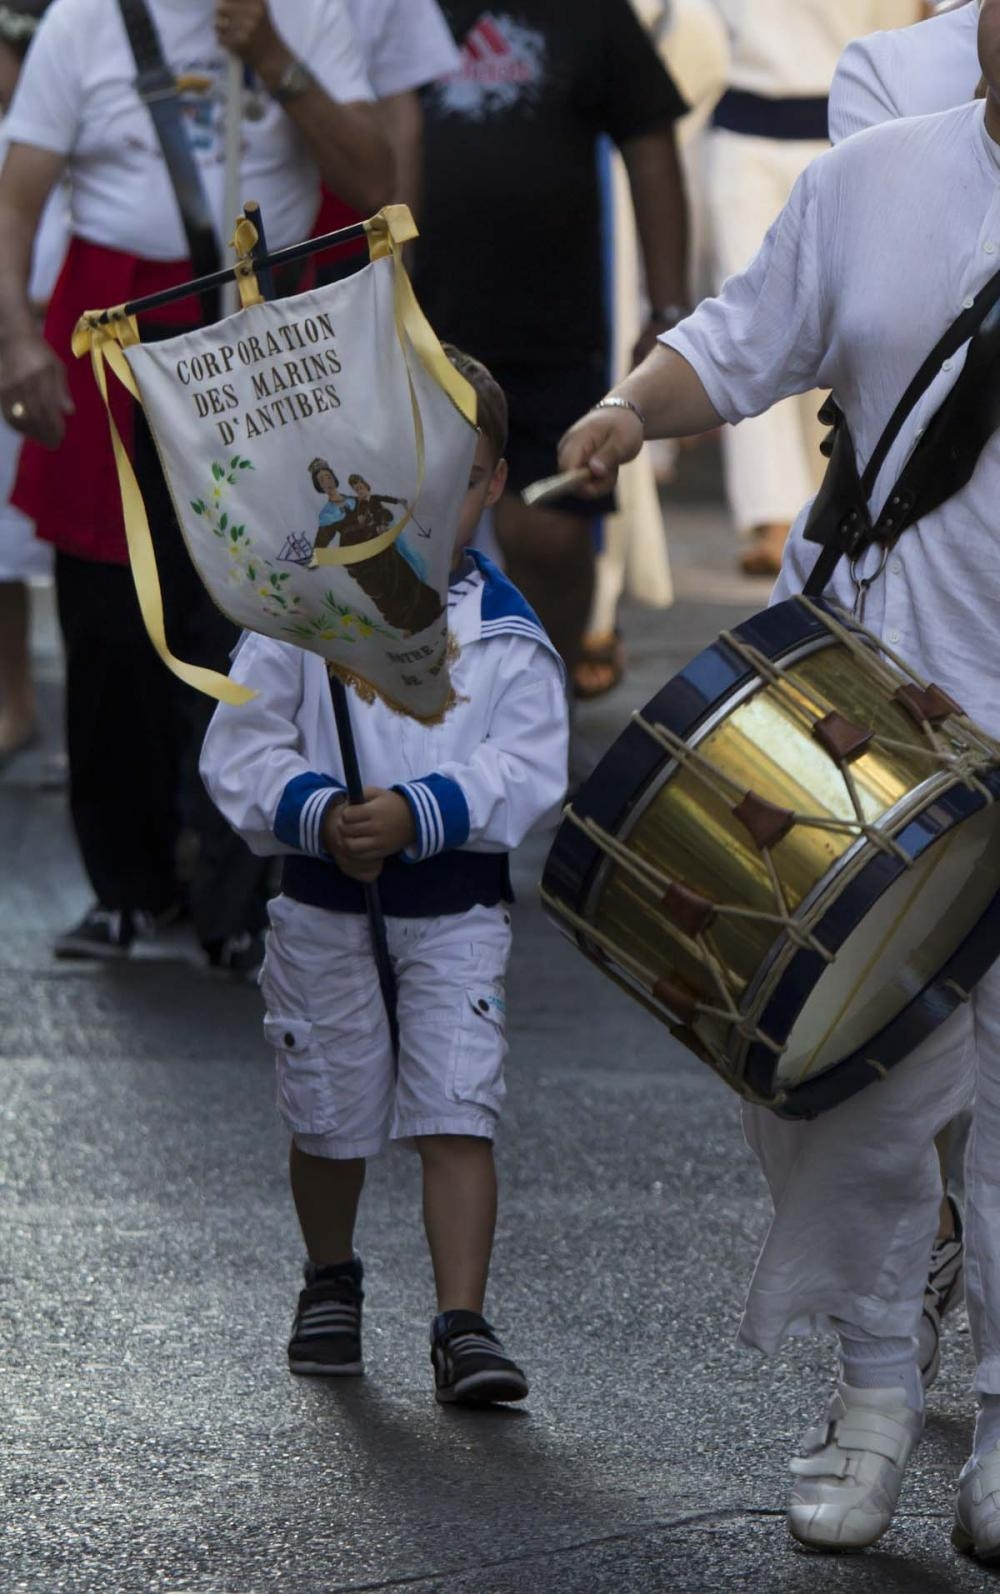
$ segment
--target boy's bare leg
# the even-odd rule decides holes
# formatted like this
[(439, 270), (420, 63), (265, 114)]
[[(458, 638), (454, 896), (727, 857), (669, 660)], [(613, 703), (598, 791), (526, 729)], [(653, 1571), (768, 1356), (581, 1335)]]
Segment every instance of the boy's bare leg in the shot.
[(310, 1261), (319, 1266), (349, 1261), (354, 1257), (354, 1233), (359, 1202), (365, 1178), (366, 1164), (364, 1159), (336, 1160), (313, 1156), (302, 1151), (293, 1140), (289, 1160), (291, 1187), (299, 1223)]
[(943, 1196), (941, 1203), (937, 1236), (938, 1240), (948, 1240), (954, 1237), (955, 1229), (953, 1210), (947, 1196), (948, 1173), (947, 1169), (950, 1145), (951, 1126), (947, 1125), (937, 1136), (935, 1142), (940, 1164)]
[(492, 1143), (482, 1138), (443, 1135), (420, 1137), (417, 1141), (423, 1168), (423, 1217), (434, 1270), (439, 1312), (462, 1309), (482, 1314), (485, 1296), (497, 1212), (497, 1186)]
[(550, 508), (525, 506), (517, 496), (507, 492), (494, 507), (494, 529), (508, 575), (534, 609), (571, 674), (577, 662), (592, 606), (595, 575), (595, 553), (592, 517)]

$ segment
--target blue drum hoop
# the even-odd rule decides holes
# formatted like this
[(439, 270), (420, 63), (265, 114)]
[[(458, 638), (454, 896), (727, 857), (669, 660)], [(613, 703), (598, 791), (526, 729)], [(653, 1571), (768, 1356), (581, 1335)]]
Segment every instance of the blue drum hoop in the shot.
[[(780, 1088), (784, 1099), (772, 1109), (784, 1119), (809, 1119), (841, 1103), (901, 1062), (967, 999), (973, 987), (1000, 955), (1000, 880), (996, 894), (948, 961), (892, 1020), (861, 1047), (809, 1081)], [(735, 703), (742, 689), (761, 680), (742, 656), (720, 637), (668, 682), (640, 712), (645, 721), (660, 724), (688, 742), (710, 718)], [(618, 738), (573, 799), (574, 813), (616, 835), (673, 758), (634, 722)], [(542, 892), (583, 918), (597, 874), (608, 856), (577, 824), (564, 823), (557, 833), (543, 871)], [(902, 859), (880, 852), (848, 881), (814, 928), (816, 939), (836, 954), (882, 894), (907, 868)], [(755, 615), (734, 630), (733, 636), (775, 664), (831, 635), (820, 619), (794, 598)], [(987, 797), (957, 782), (894, 834), (894, 842), (914, 861), (948, 832), (987, 805)], [(760, 1017), (760, 1029), (782, 1044), (826, 965), (819, 953), (803, 947), (793, 955)], [(770, 1102), (775, 1096), (776, 1055), (764, 1043), (751, 1041), (742, 1073), (750, 1092)], [(612, 968), (613, 962), (580, 929), (566, 932), (592, 962)], [(999, 767), (978, 776), (994, 797), (1000, 801)], [(820, 598), (812, 603), (844, 624), (844, 615)], [(612, 976), (652, 1008), (652, 1002), (620, 975)]]

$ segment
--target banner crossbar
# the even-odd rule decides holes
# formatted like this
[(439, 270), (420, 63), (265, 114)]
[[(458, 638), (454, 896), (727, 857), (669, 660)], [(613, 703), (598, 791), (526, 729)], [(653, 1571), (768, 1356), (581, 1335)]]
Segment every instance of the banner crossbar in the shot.
[(129, 302), (123, 306), (102, 312), (96, 319), (97, 325), (106, 325), (123, 314), (132, 317), (190, 297), (194, 297), (239, 279), (247, 273), (248, 268), (254, 272), (282, 266), (308, 257), (323, 250), (367, 238), (367, 226), (362, 222), (275, 251), (252, 255), (252, 262), (239, 262), (235, 265)]

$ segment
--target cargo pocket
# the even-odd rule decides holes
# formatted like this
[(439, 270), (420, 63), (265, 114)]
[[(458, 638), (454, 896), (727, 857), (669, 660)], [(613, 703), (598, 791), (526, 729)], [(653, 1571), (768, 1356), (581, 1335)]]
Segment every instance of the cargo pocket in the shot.
[(453, 1045), (453, 1064), (451, 1074), (450, 1095), (455, 1102), (487, 1108), (499, 1114), (506, 1092), (503, 1076), (503, 1066), (507, 1051), (505, 990), (503, 980), (484, 980), (468, 987)]
[(313, 1135), (330, 1133), (334, 1127), (334, 1115), (324, 1060), (313, 1046), (313, 1022), (302, 1018), (270, 1015), (264, 1021), (265, 1038), (275, 1048), (278, 1108), (285, 1123), (294, 1132)]

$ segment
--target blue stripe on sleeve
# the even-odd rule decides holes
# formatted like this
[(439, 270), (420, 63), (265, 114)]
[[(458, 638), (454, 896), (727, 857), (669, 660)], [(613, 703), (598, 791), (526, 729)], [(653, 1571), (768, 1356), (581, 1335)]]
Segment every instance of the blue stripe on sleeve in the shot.
[(286, 786), (277, 807), (274, 823), (274, 833), (277, 839), (285, 845), (315, 857), (325, 858), (327, 855), (321, 841), (322, 818), (332, 797), (345, 791), (344, 785), (329, 776), (308, 772), (293, 778)]
[(417, 861), (463, 846), (470, 834), (470, 815), (467, 801), (459, 784), (450, 778), (436, 773), (410, 782), (397, 785), (393, 788), (407, 799), (413, 815), (417, 834), (415, 844), (402, 855), (411, 861)]

